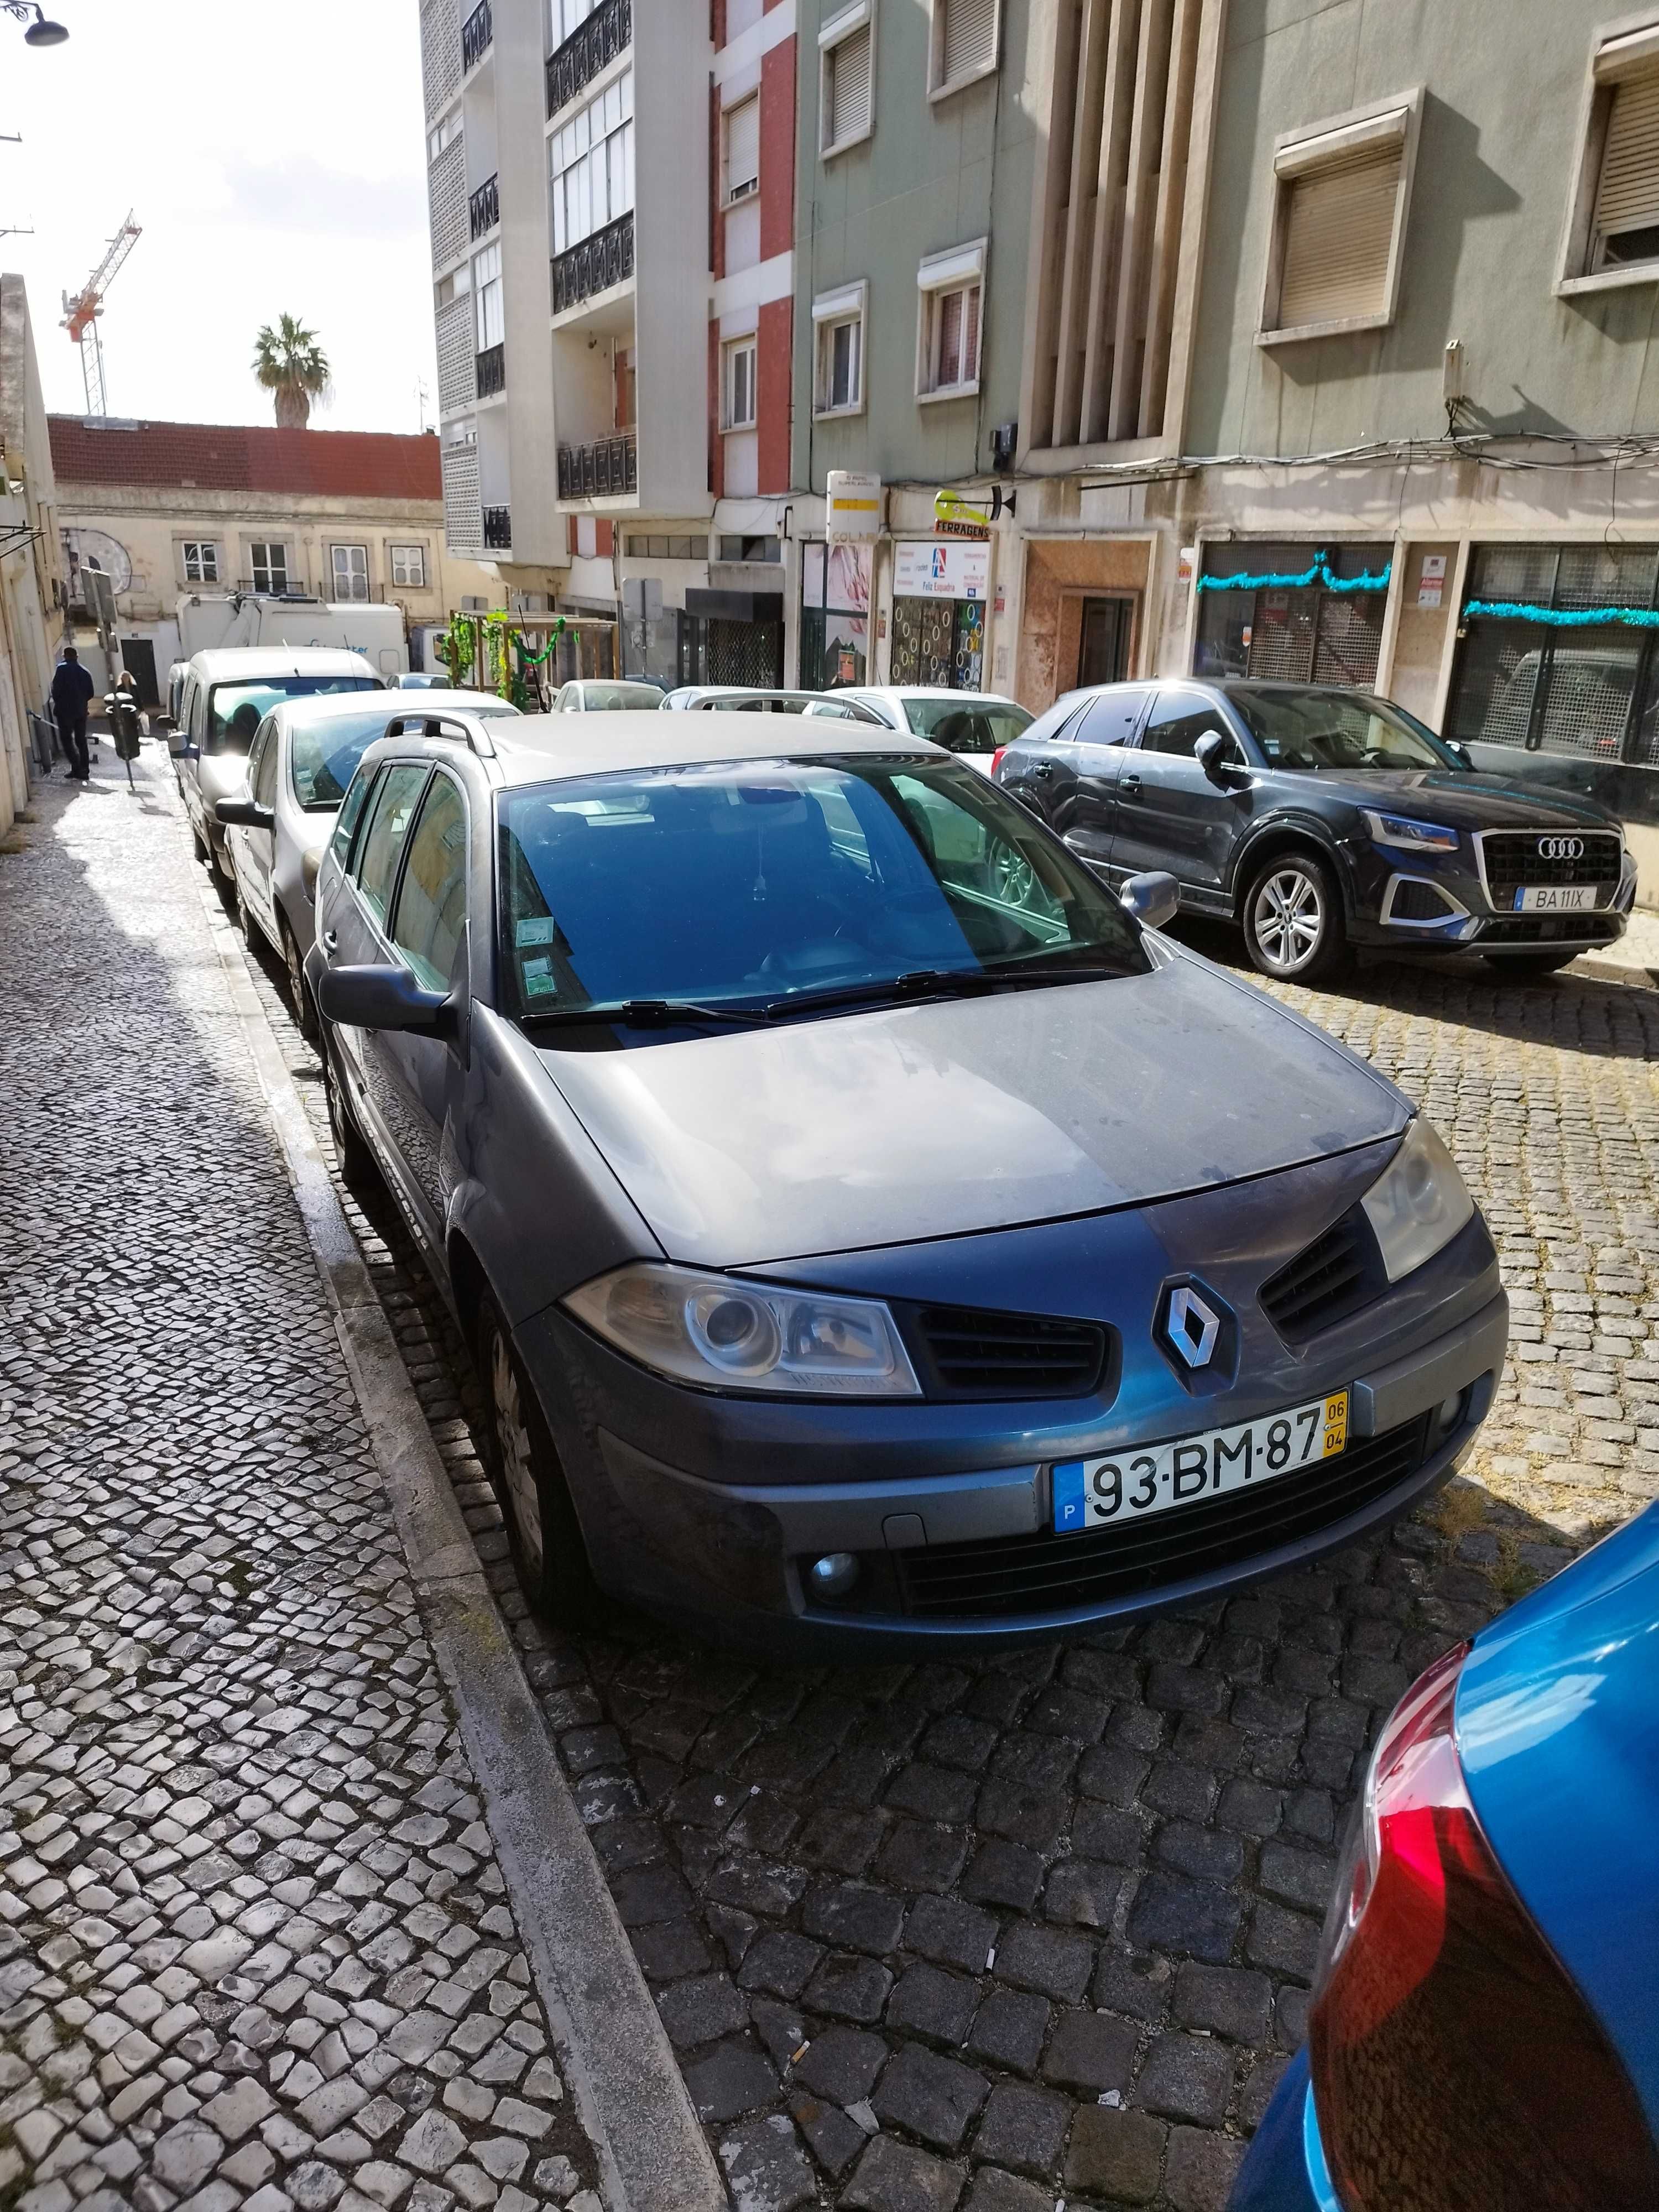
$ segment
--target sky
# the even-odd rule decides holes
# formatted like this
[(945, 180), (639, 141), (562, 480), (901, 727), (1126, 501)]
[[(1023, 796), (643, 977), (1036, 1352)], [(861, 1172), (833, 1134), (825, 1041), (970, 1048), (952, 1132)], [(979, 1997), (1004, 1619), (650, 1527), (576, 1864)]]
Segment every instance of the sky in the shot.
[(46, 0), (46, 13), (70, 30), (67, 44), (40, 51), (24, 45), (23, 27), (0, 11), (0, 228), (32, 228), (33, 235), (0, 236), (0, 267), (23, 274), (47, 405), (54, 413), (86, 411), (79, 350), (61, 326), (63, 292), (80, 290), (131, 208), (143, 234), (112, 286), (101, 323), (107, 410), (114, 416), (235, 423), (274, 422), (271, 397), (254, 383), (250, 366), (257, 329), (289, 312), (315, 331), (332, 365), (334, 399), (311, 417), (315, 428), (415, 431), (420, 425), (417, 379), (436, 395), (416, 0), (287, 0), (272, 9), (246, 0)]

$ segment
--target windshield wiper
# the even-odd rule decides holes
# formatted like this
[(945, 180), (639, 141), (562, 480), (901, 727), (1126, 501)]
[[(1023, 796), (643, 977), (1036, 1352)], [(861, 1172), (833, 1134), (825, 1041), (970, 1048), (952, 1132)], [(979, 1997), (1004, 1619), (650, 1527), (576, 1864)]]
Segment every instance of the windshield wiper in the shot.
[(762, 1012), (733, 1006), (723, 1006), (676, 1000), (648, 999), (628, 1000), (614, 1006), (592, 1006), (524, 1012), (517, 1018), (524, 1029), (583, 1024), (645, 1028), (702, 1024), (750, 1025), (763, 1023), (766, 1018)]
[(896, 977), (801, 993), (772, 1000), (762, 1011), (763, 1018), (777, 1020), (801, 1012), (814, 1012), (845, 1006), (943, 997), (984, 996), (1001, 990), (1036, 988), (1055, 983), (1115, 980), (1129, 971), (1123, 968), (1059, 969), (1023, 964), (994, 969), (910, 971)]

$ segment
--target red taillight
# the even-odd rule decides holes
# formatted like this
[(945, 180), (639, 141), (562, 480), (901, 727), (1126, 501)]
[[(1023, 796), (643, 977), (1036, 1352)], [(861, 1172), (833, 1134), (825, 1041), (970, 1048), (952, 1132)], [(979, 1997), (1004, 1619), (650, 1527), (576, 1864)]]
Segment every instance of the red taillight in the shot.
[(1617, 2053), (1513, 1892), (1486, 1841), (1468, 1796), (1454, 1734), (1454, 1703), (1467, 1645), (1431, 1667), (1396, 1707), (1376, 1748), (1327, 1923), (1310, 2021), (1310, 2054), (1320, 2135), (1345, 2212), (1632, 2212), (1659, 2204), (1659, 2162), (1638, 2102)]
[(992, 758), (990, 772), (994, 777), (1000, 763), (1008, 748), (1002, 745), (995, 750)]

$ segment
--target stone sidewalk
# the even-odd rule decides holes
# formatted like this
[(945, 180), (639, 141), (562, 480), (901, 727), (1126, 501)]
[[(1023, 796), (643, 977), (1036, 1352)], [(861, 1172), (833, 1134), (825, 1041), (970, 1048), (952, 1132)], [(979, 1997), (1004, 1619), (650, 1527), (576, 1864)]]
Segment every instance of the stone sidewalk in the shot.
[(0, 2203), (22, 2212), (185, 2206), (191, 2212), (571, 2206), (598, 2212), (593, 2152), (575, 2123), (474, 1784), (414, 1601), (390, 1514), (210, 932), (164, 759), (147, 748), (135, 796), (106, 750), (90, 788), (49, 786), (0, 857), (0, 1085), (8, 1164), (0, 1207)]

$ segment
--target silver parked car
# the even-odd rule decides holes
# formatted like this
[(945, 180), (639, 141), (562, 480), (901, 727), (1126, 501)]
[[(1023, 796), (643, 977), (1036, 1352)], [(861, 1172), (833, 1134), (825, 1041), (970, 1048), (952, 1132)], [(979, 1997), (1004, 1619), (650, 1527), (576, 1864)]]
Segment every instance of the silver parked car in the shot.
[(561, 686), (552, 700), (550, 712), (564, 714), (627, 711), (652, 711), (660, 709), (664, 695), (661, 686), (644, 681), (627, 679), (574, 679)]
[(822, 705), (808, 710), (815, 714), (836, 714), (854, 704), (868, 709), (892, 728), (937, 743), (988, 775), (1000, 751), (1024, 733), (1034, 719), (1029, 711), (1006, 697), (941, 687), (854, 686), (829, 693)]
[(246, 761), (258, 728), (267, 711), (281, 699), (339, 693), (383, 692), (381, 679), (363, 655), (341, 648), (239, 647), (205, 650), (194, 655), (186, 667), (169, 745), (198, 858), (218, 872), (228, 872), (224, 830), (215, 812), (218, 799), (234, 796), (245, 781)]
[(487, 694), (427, 690), (415, 701), (379, 690), (372, 701), (358, 694), (313, 696), (280, 701), (258, 726), (241, 782), (233, 797), (218, 800), (215, 811), (228, 848), (240, 922), (246, 936), (257, 928), (285, 962), (295, 1012), (307, 1036), (315, 1036), (315, 1015), (303, 977), (303, 962), (313, 943), (315, 885), (319, 862), (331, 836), (339, 806), (362, 753), (396, 720), (404, 726), (424, 726), (422, 718), (457, 706), (484, 717), (515, 717), (517, 708)]
[(768, 1650), (833, 1658), (1090, 1630), (1155, 1607), (1207, 1605), (1242, 1583), (1348, 1544), (1404, 1510), (1468, 1454), (1503, 1368), (1508, 1312), (1491, 1238), (1445, 1147), (1392, 1084), (1309, 1023), (1146, 926), (1173, 906), (1170, 877), (1141, 877), (1115, 896), (1022, 807), (939, 747), (848, 722), (797, 722), (785, 748), (766, 718), (716, 713), (500, 724), (455, 715), (453, 737), (388, 736), (362, 760), (318, 878), (318, 939), (307, 966), (325, 1022), (329, 1110), (349, 1175), (378, 1163), (477, 1347), (492, 1408), (496, 1478), (531, 1601), (568, 1616), (622, 1597)]

